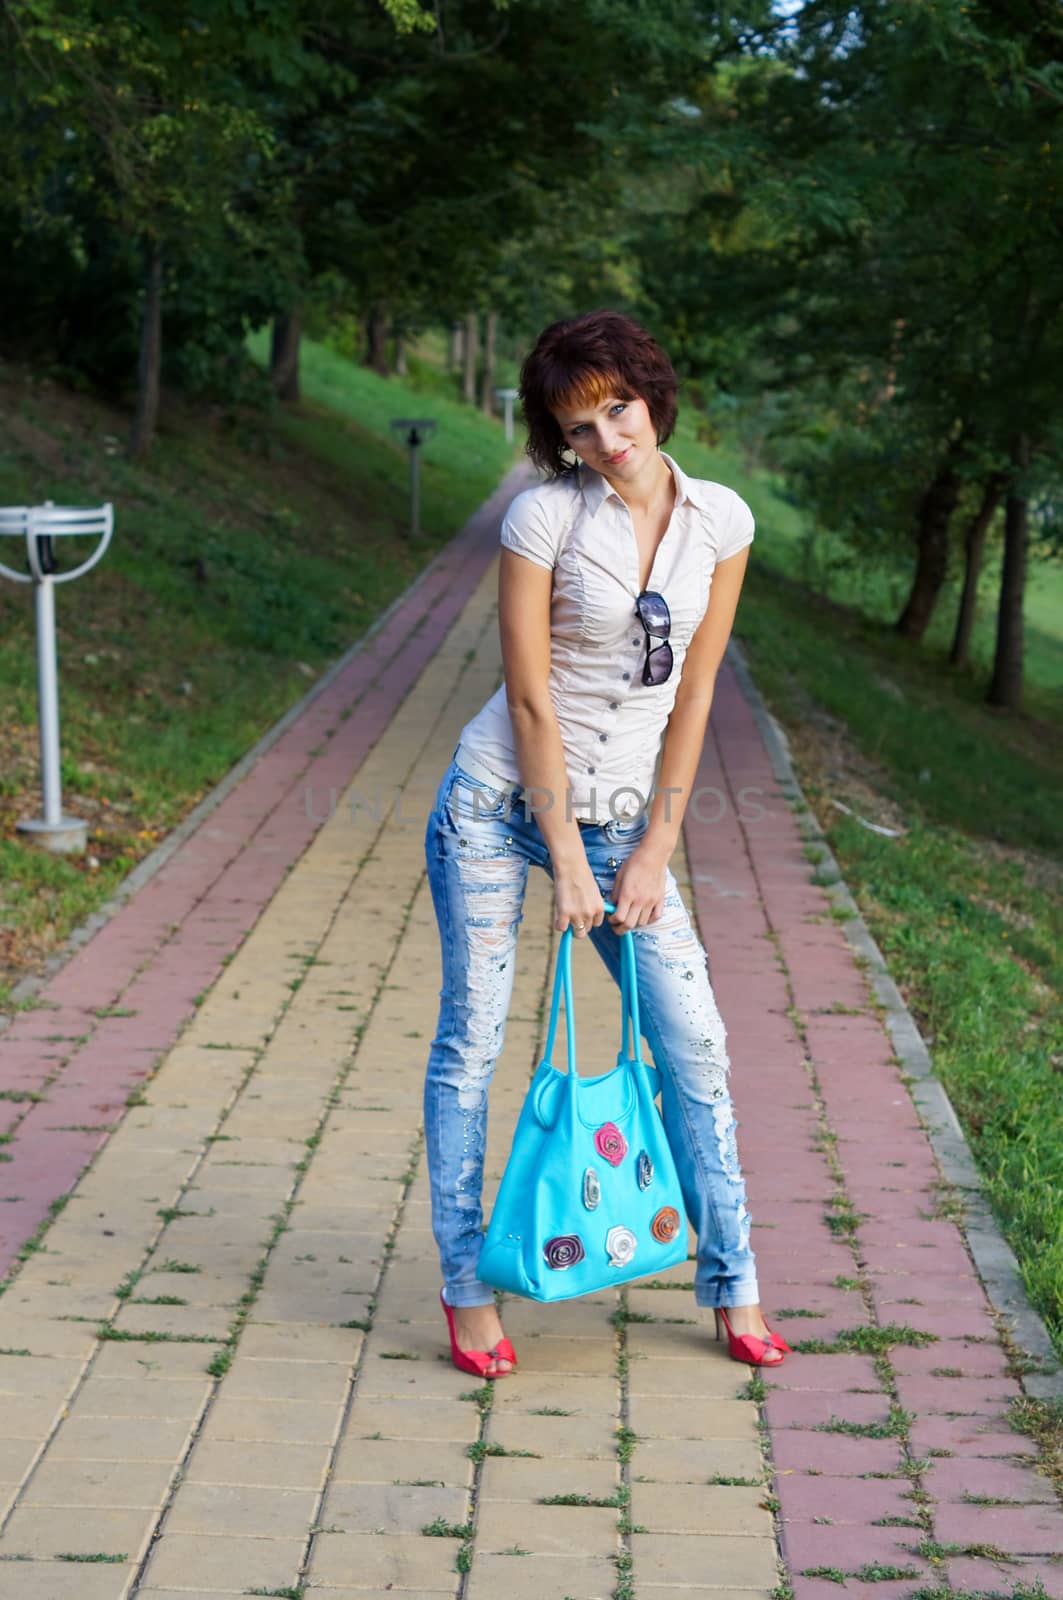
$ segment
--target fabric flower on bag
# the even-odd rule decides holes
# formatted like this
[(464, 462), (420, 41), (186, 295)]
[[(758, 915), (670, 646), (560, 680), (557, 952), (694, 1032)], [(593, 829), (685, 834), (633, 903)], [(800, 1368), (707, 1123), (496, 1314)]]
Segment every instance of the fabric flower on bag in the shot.
[(670, 1243), (676, 1236), (680, 1227), (680, 1219), (678, 1211), (673, 1207), (665, 1206), (655, 1215), (651, 1224), (651, 1233), (655, 1239), (662, 1243)]
[(564, 1270), (584, 1259), (585, 1251), (581, 1240), (577, 1234), (554, 1236), (547, 1240), (543, 1248), (544, 1257), (549, 1267), (556, 1270)]
[(634, 1255), (638, 1240), (632, 1230), (622, 1225), (616, 1225), (609, 1230), (606, 1239), (606, 1248), (610, 1264), (614, 1266), (622, 1267), (628, 1264)]
[(615, 1167), (624, 1159), (628, 1149), (627, 1141), (617, 1126), (611, 1122), (606, 1122), (598, 1128), (594, 1136), (595, 1147), (600, 1155)]

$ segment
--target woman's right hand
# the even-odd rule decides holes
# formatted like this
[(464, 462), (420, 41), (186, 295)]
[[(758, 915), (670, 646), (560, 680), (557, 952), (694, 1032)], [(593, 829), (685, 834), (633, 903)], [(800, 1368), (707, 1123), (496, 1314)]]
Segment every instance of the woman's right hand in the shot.
[(600, 926), (605, 918), (604, 900), (588, 863), (584, 860), (583, 867), (564, 872), (555, 870), (555, 928), (561, 933), (571, 925), (574, 937), (586, 937), (592, 927)]

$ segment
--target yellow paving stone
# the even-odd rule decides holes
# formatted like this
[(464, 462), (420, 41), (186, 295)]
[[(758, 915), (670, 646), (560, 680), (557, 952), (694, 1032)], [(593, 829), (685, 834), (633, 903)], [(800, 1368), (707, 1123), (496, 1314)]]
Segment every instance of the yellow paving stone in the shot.
[(584, 1460), (505, 1457), (487, 1456), (483, 1463), (478, 1496), (480, 1504), (492, 1500), (534, 1502), (550, 1496), (579, 1494), (595, 1499), (607, 1499), (616, 1495), (619, 1480), (616, 1461), (608, 1458)]
[(334, 1438), (341, 1415), (342, 1398), (330, 1403), (281, 1400), (227, 1398), (223, 1391), (211, 1408), (203, 1427), (203, 1437), (215, 1439), (244, 1439), (281, 1444), (289, 1442), (328, 1442)]
[(392, 1483), (397, 1481), (419, 1479), (450, 1486), (466, 1487), (472, 1483), (474, 1465), (468, 1454), (468, 1445), (458, 1441), (435, 1441), (379, 1440), (346, 1436), (341, 1439), (331, 1473), (331, 1483)]
[(15, 1394), (4, 1396), (2, 1411), (2, 1423), (4, 1434), (8, 1439), (38, 1439), (46, 1436), (64, 1411), (64, 1396), (23, 1396)]
[(206, 1369), (221, 1346), (197, 1343), (107, 1340), (101, 1343), (92, 1367), (92, 1377), (140, 1379), (153, 1383), (195, 1383), (207, 1376)]
[(54, 1560), (69, 1553), (121, 1555), (133, 1563), (141, 1559), (155, 1525), (156, 1515), (154, 1508), (117, 1509), (97, 1506), (70, 1506), (50, 1507), (18, 1505), (6, 1525), (0, 1543), (0, 1555), (10, 1558), (19, 1555), (28, 1555), (35, 1559)]
[(166, 1533), (284, 1537), (301, 1538), (309, 1533), (319, 1492), (312, 1488), (246, 1486), (181, 1482), (166, 1517)]
[(350, 1364), (357, 1360), (360, 1355), (364, 1334), (357, 1330), (318, 1327), (313, 1325), (293, 1323), (278, 1325), (262, 1324), (253, 1316), (241, 1334), (239, 1349), (241, 1356)]
[[(460, 1372), (448, 1359), (445, 1364), (437, 1359), (435, 1350), (429, 1357), (414, 1360), (389, 1359), (383, 1354), (369, 1357), (363, 1364), (358, 1383), (359, 1400), (366, 1400), (391, 1397), (408, 1398), (423, 1396), (429, 1398), (454, 1399), (476, 1385), (472, 1375)], [(373, 1339), (380, 1351), (404, 1353), (411, 1341), (402, 1341), (401, 1330), (398, 1339), (384, 1342)]]
[[(21, 1286), (17, 1278), (3, 1298), (11, 1303), (8, 1308), (11, 1318), (36, 1323), (44, 1323), (77, 1316), (96, 1322), (109, 1316), (117, 1303), (114, 1288), (99, 1288), (71, 1286)], [(12, 1348), (15, 1340), (9, 1336), (6, 1320), (0, 1323), (0, 1348)], [(115, 1263), (113, 1272), (108, 1275), (116, 1286), (127, 1269), (125, 1262)], [(39, 1340), (32, 1350), (36, 1354), (45, 1354)]]
[(300, 1325), (314, 1318), (314, 1326), (333, 1326), (342, 1330), (347, 1323), (366, 1321), (372, 1296), (371, 1289), (299, 1289), (297, 1284), (286, 1283), (279, 1274), (277, 1290), (267, 1288), (259, 1292), (254, 1304), (256, 1319), (263, 1323)]
[(272, 1223), (291, 1189), (291, 1185), (278, 1184), (276, 1196), (260, 1188), (249, 1190), (234, 1185), (222, 1186), (212, 1182), (209, 1186), (190, 1185), (184, 1192), (183, 1203), (193, 1210), (213, 1212), (217, 1216), (237, 1216), (253, 1218), (263, 1223)]
[(650, 1484), (637, 1482), (632, 1484), (631, 1517), (633, 1523), (644, 1527), (648, 1533), (671, 1533), (730, 1534), (773, 1537), (772, 1514), (762, 1506), (767, 1489), (679, 1484)]
[(84, 1368), (84, 1363), (74, 1358), (0, 1356), (0, 1395), (19, 1394), (26, 1396), (61, 1396), (70, 1392)]
[(414, 1484), (346, 1483), (330, 1483), (318, 1521), (330, 1531), (385, 1534), (418, 1533), (439, 1519), (452, 1526), (464, 1526), (469, 1513), (468, 1492), (464, 1487)]
[(616, 1337), (609, 1319), (617, 1307), (617, 1298), (611, 1295), (607, 1298), (583, 1299), (561, 1304), (547, 1305), (510, 1297), (504, 1301), (502, 1314), (507, 1330), (511, 1330), (514, 1338), (533, 1333), (555, 1339), (571, 1340), (584, 1338), (612, 1340)]
[(254, 1487), (273, 1486), (319, 1490), (324, 1481), (332, 1446), (327, 1442), (304, 1443), (286, 1443), (283, 1450), (249, 1450), (245, 1441), (201, 1438), (196, 1441), (184, 1473), (185, 1483), (221, 1484)]
[(679, 1590), (674, 1586), (640, 1583), (638, 1593), (646, 1600), (772, 1600), (774, 1590), (754, 1589), (743, 1587), (720, 1588), (708, 1586), (683, 1584)]
[(342, 1403), (350, 1380), (350, 1368), (336, 1364), (250, 1358), (238, 1353), (224, 1377), (223, 1392), (227, 1399), (245, 1399), (254, 1397), (315, 1402)]
[(691, 1398), (685, 1401), (675, 1398), (633, 1395), (629, 1400), (630, 1422), (637, 1434), (648, 1437), (686, 1439), (756, 1439), (757, 1408), (750, 1402), (742, 1400)]
[(718, 1477), (742, 1478), (757, 1483), (764, 1481), (764, 1463), (757, 1440), (683, 1439), (661, 1439), (640, 1437), (633, 1457), (632, 1472), (634, 1477), (665, 1483), (707, 1483)]
[(303, 1539), (164, 1533), (156, 1544), (145, 1574), (145, 1583), (155, 1587), (179, 1586), (187, 1589), (201, 1586), (209, 1591), (230, 1590), (245, 1594), (253, 1588), (281, 1588), (295, 1584), (305, 1546)]
[[(452, 1597), (457, 1594), (460, 1575), (455, 1571), (448, 1586), (429, 1590), (423, 1589), (412, 1590), (407, 1588), (397, 1591), (393, 1588), (379, 1589), (354, 1588), (320, 1584), (314, 1585), (327, 1600), (441, 1600), (442, 1595)], [(150, 1591), (141, 1591), (146, 1595)]]
[(502, 1595), (507, 1600), (612, 1600), (617, 1584), (617, 1570), (613, 1562), (603, 1558), (578, 1560), (541, 1554), (520, 1557), (476, 1553), (465, 1593), (467, 1600), (498, 1600)]
[(519, 1353), (520, 1366), (525, 1376), (532, 1373), (608, 1375), (612, 1379), (616, 1370), (616, 1353), (615, 1336), (609, 1329), (611, 1337), (568, 1339), (545, 1335), (524, 1334)]
[(23, 1502), (28, 1506), (93, 1506), (154, 1508), (160, 1506), (165, 1498), (174, 1469), (164, 1462), (86, 1461), (62, 1461), (46, 1458), (39, 1464), (23, 1494)]
[(637, 1587), (652, 1584), (677, 1587), (694, 1586), (765, 1590), (775, 1586), (778, 1576), (775, 1539), (726, 1535), (634, 1534), (632, 1538), (633, 1571)]
[(617, 1531), (618, 1515), (616, 1509), (593, 1507), (562, 1507), (491, 1500), (478, 1509), (475, 1544), (478, 1552), (500, 1554), (518, 1548), (532, 1553), (580, 1557), (611, 1555), (619, 1548)]
[[(236, 1166), (230, 1158), (211, 1154), (197, 1167), (197, 1177), (205, 1185), (224, 1187), (236, 1186), (242, 1189), (262, 1189), (282, 1199), (290, 1193), (296, 1176), (291, 1166), (266, 1163)], [(214, 1145), (212, 1151), (225, 1150), (225, 1145)]]
[[(237, 1308), (242, 1297), (250, 1287), (248, 1274), (199, 1272), (161, 1271), (145, 1271), (136, 1284), (136, 1293), (145, 1297), (175, 1295), (194, 1305), (207, 1305), (231, 1308)], [(171, 1258), (164, 1256), (155, 1258), (164, 1261)]]
[[(659, 1316), (654, 1324), (629, 1323), (626, 1330), (627, 1349), (633, 1358), (647, 1357), (654, 1360), (677, 1360), (689, 1361), (729, 1359), (725, 1354), (723, 1345), (715, 1342), (711, 1320), (707, 1323), (702, 1320), (704, 1315), (689, 1303), (685, 1311), (677, 1306), (674, 1312), (659, 1313), (660, 1296), (648, 1293), (639, 1297), (643, 1303), (650, 1302), (651, 1310), (647, 1314)], [(629, 1310), (640, 1311), (633, 1302), (636, 1297), (632, 1292), (629, 1296)]]
[[(135, 1569), (132, 1564), (92, 1564), (40, 1561), (17, 1564), (17, 1600), (125, 1600), (129, 1583)], [(11, 1600), (16, 1600), (16, 1592), (12, 1591)]]
[(0, 1482), (20, 1482), (29, 1470), (41, 1447), (43, 1439), (30, 1438), (20, 1439), (8, 1437), (4, 1432), (0, 1431)]
[(136, 1334), (163, 1333), (224, 1341), (228, 1336), (235, 1314), (232, 1306), (217, 1306), (205, 1304), (183, 1306), (159, 1305), (140, 1305), (129, 1299), (113, 1318), (116, 1329)]
[(574, 1415), (615, 1418), (618, 1411), (619, 1393), (615, 1377), (585, 1377), (544, 1374), (536, 1374), (495, 1385), (495, 1409), (500, 1412), (511, 1410), (531, 1411), (546, 1406), (561, 1408)]
[[(415, 1440), (463, 1440), (470, 1443), (476, 1438), (479, 1428), (479, 1412), (473, 1404), (461, 1401), (380, 1399), (364, 1401), (356, 1396), (345, 1431), (353, 1437), (372, 1437), (378, 1434), (382, 1437)], [(476, 1381), (470, 1376), (470, 1386)]]
[(190, 1420), (199, 1414), (212, 1391), (212, 1384), (205, 1376), (199, 1381), (186, 1380), (163, 1383), (147, 1378), (101, 1376), (94, 1370), (81, 1387), (70, 1409), (70, 1414), (85, 1417), (154, 1417)]
[(192, 1432), (190, 1424), (184, 1419), (82, 1417), (73, 1412), (63, 1423), (49, 1447), (49, 1460), (117, 1460), (122, 1461), (147, 1460), (173, 1462), (183, 1456)]
[(453, 1592), (456, 1572), (455, 1561), (460, 1541), (447, 1538), (427, 1538), (419, 1534), (384, 1536), (357, 1533), (337, 1534), (322, 1532), (315, 1537), (306, 1581), (310, 1588), (352, 1585), (396, 1590), (403, 1594), (407, 1589)]
[(634, 1395), (661, 1397), (690, 1397), (698, 1400), (715, 1399), (733, 1399), (742, 1385), (748, 1381), (747, 1371), (742, 1364), (733, 1362), (728, 1358), (718, 1360), (708, 1356), (699, 1361), (666, 1360), (639, 1357), (629, 1361), (629, 1390)]
[(600, 1417), (582, 1416), (561, 1417), (532, 1415), (514, 1410), (500, 1413), (496, 1408), (491, 1415), (488, 1430), (489, 1438), (509, 1449), (531, 1449), (544, 1458), (551, 1459), (555, 1457), (615, 1459), (617, 1438), (615, 1417), (611, 1413)]

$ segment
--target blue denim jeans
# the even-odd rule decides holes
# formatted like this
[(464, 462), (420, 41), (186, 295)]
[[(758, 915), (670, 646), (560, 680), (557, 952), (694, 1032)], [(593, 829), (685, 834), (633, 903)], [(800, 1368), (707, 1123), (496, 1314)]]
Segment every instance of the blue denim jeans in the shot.
[[(476, 1277), (483, 1223), (481, 1200), (489, 1082), (500, 1051), (514, 978), (516, 942), (530, 863), (551, 871), (550, 856), (535, 816), (527, 814), (520, 791), (490, 787), (452, 762), (440, 785), (425, 837), (428, 876), (440, 931), (443, 973), (439, 1019), (427, 1066), (424, 1106), (433, 1221), (447, 1301), (457, 1307), (489, 1303), (494, 1291)], [(642, 1027), (662, 1076), (661, 1106), (687, 1209), (697, 1236), (696, 1303), (710, 1307), (755, 1304), (759, 1299), (731, 1099), (724, 1028), (710, 982), (707, 960), (669, 870), (663, 914), (658, 921), (634, 931)], [(649, 820), (642, 816), (579, 827), (587, 858), (604, 898), (609, 898), (616, 870), (640, 839)], [(588, 934), (613, 977), (619, 984), (619, 937), (606, 922)]]

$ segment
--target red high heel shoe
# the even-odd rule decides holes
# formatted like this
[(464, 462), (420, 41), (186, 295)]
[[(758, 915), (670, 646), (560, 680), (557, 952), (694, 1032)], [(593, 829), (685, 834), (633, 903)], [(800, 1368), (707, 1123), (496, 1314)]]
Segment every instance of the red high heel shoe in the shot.
[[(785, 1353), (792, 1353), (792, 1349), (782, 1336), (768, 1328), (769, 1338), (765, 1340), (753, 1334), (736, 1334), (732, 1327), (725, 1308), (714, 1308), (717, 1341), (721, 1338), (721, 1321), (727, 1332), (729, 1353), (733, 1360), (757, 1366), (779, 1366), (785, 1358)], [(780, 1352), (778, 1361), (766, 1361), (765, 1357), (770, 1348)]]
[(502, 1337), (491, 1351), (461, 1350), (457, 1343), (454, 1322), (454, 1309), (446, 1301), (441, 1289), (440, 1298), (448, 1326), (453, 1364), (459, 1370), (471, 1373), (479, 1377), (492, 1379), (507, 1376), (507, 1373), (489, 1373), (486, 1368), (495, 1360), (507, 1360), (513, 1369), (517, 1366), (517, 1359), (513, 1346), (507, 1337)]

